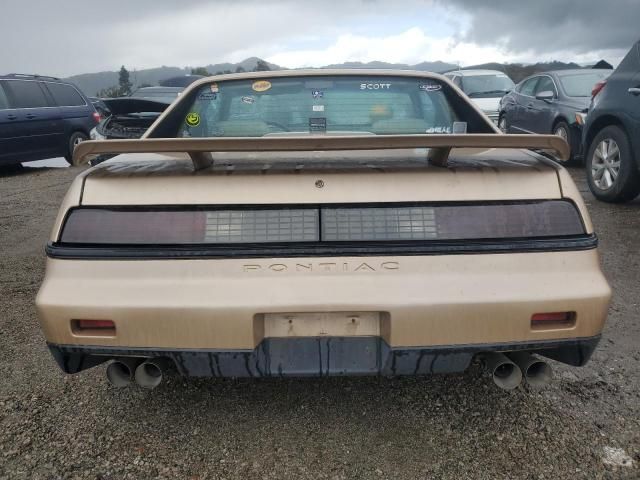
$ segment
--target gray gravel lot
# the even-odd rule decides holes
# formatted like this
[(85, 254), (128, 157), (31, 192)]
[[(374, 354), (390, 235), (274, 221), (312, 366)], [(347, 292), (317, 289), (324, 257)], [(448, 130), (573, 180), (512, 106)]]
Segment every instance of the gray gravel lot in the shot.
[(542, 391), (528, 391), (525, 386), (511, 393), (498, 390), (476, 366), (462, 375), (391, 379), (378, 378), (283, 380), (210, 380), (173, 378), (151, 393), (135, 387), (118, 391), (106, 384), (103, 365), (73, 377), (62, 374), (48, 352), (35, 315), (34, 299), (44, 272), (44, 246), (61, 200), (77, 169), (28, 168), (0, 173), (0, 479), (138, 479), (327, 478), (563, 479), (640, 478), (640, 212), (640, 200), (624, 205), (612, 206), (595, 201), (588, 191), (582, 170), (571, 171), (588, 203), (600, 240), (605, 273), (614, 287), (614, 298), (603, 340), (589, 365), (577, 369), (555, 363), (556, 380)]

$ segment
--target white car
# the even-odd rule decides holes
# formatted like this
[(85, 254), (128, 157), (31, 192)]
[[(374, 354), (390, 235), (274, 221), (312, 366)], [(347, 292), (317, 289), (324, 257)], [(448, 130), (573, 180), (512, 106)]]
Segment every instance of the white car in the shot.
[(499, 113), (499, 103), (501, 98), (515, 87), (514, 82), (503, 72), (492, 70), (460, 70), (448, 72), (444, 75), (448, 78), (466, 94), (493, 122), (497, 124)]

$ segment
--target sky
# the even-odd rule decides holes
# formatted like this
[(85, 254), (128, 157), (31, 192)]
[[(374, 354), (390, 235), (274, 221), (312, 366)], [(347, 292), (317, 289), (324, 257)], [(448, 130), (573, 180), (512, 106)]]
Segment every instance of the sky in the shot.
[(381, 61), (412, 64), (437, 60), (468, 66), (492, 61), (529, 63), (553, 60), (587, 63), (603, 58), (616, 65), (640, 36), (640, 0), (254, 0), (2, 0), (0, 23), (0, 73), (19, 72), (61, 76), (117, 69), (123, 64), (131, 70), (162, 66), (201, 66), (225, 62), (237, 62), (254, 55), (287, 68), (316, 67), (348, 61)]

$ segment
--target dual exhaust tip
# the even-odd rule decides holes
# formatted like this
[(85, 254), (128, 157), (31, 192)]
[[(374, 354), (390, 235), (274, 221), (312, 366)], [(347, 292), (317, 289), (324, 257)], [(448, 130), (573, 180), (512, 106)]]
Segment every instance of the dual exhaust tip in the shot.
[(532, 387), (539, 388), (549, 383), (553, 375), (551, 366), (545, 361), (531, 355), (525, 352), (514, 352), (507, 355), (496, 352), (482, 354), (482, 359), (485, 366), (490, 373), (495, 384), (499, 387), (506, 390), (511, 390), (519, 386), (523, 379)]
[(164, 373), (170, 369), (172, 363), (169, 359), (163, 358), (154, 358), (145, 360), (137, 358), (123, 358), (112, 361), (107, 368), (106, 375), (110, 384), (116, 387), (121, 388), (128, 386), (133, 382), (144, 388), (153, 389), (160, 385), (163, 379)]

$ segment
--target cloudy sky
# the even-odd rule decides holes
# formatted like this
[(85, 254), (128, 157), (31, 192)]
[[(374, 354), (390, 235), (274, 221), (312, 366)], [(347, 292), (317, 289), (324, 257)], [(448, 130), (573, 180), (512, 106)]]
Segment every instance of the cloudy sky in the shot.
[(424, 61), (442, 60), (466, 66), (489, 61), (536, 62), (556, 59), (581, 63), (604, 58), (616, 64), (640, 35), (640, 0), (233, 0), (2, 0), (0, 23), (0, 72), (33, 72), (60, 76), (115, 69), (124, 64), (131, 70), (159, 66), (198, 66), (227, 61), (236, 62), (251, 56), (258, 56), (285, 67), (320, 66), (347, 61), (382, 61), (415, 64)]

